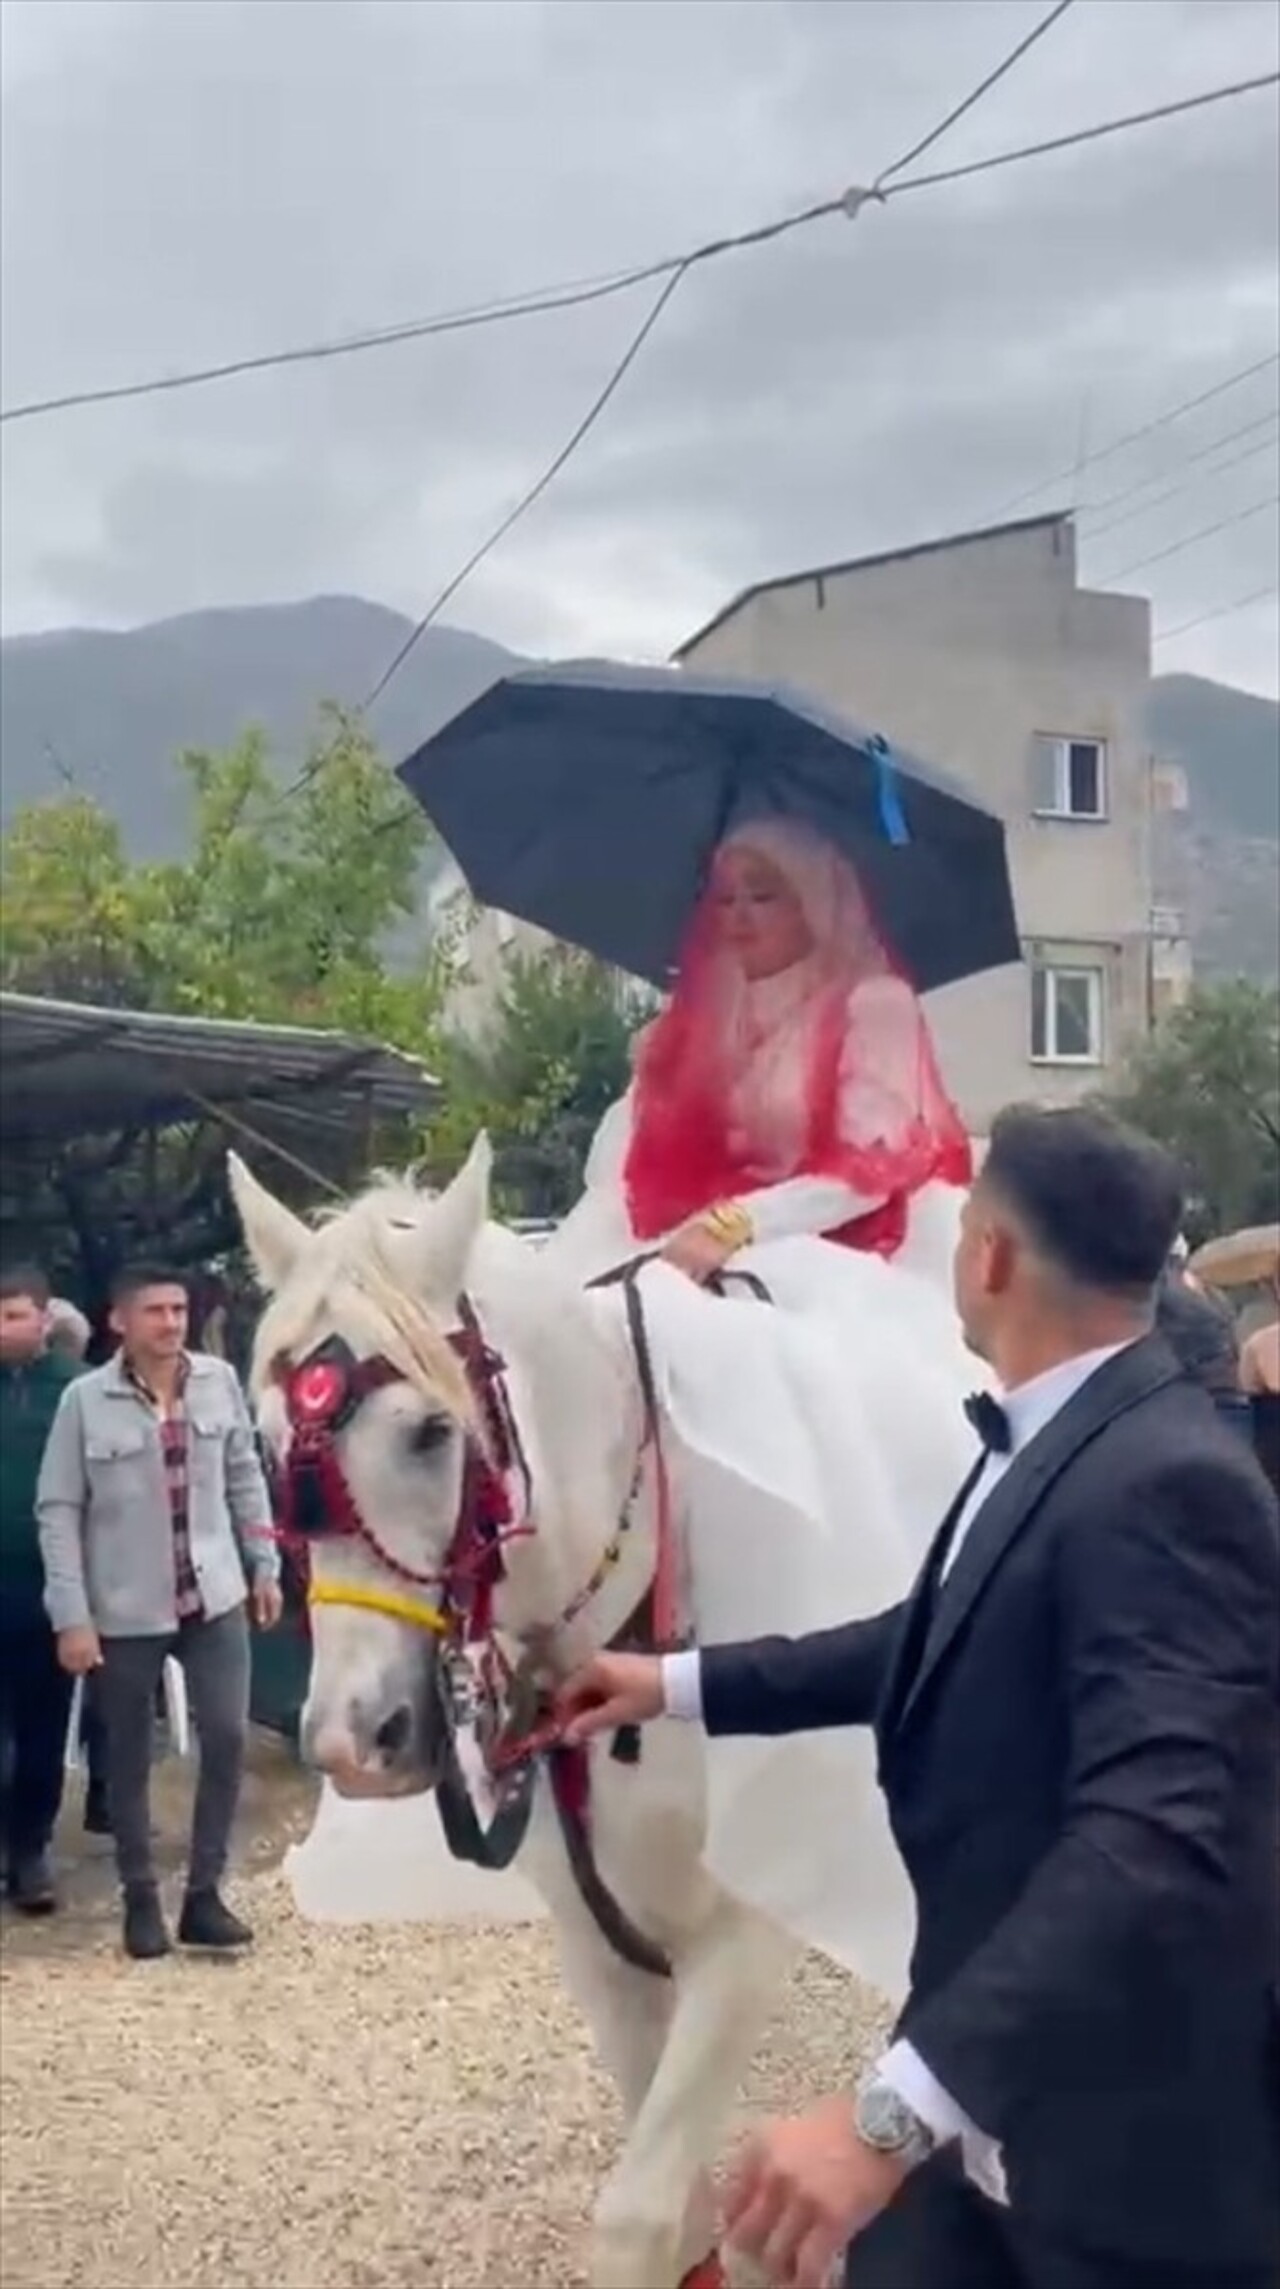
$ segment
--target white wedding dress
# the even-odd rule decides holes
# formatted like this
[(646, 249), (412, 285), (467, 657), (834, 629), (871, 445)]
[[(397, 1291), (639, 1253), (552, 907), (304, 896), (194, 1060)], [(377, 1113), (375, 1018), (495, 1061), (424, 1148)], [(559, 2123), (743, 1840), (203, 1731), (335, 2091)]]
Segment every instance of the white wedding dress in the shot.
[[(962, 1196), (953, 1185), (929, 1184), (911, 1200), (905, 1243), (890, 1261), (820, 1237), (880, 1204), (835, 1181), (805, 1176), (782, 1179), (745, 1197), (757, 1237), (731, 1267), (754, 1274), (770, 1293), (767, 1306), (742, 1290), (717, 1298), (661, 1262), (641, 1273), (641, 1294), (662, 1400), (678, 1446), (689, 1607), (697, 1639), (706, 1644), (776, 1632), (794, 1635), (881, 1611), (901, 1598), (978, 1449), (961, 1404), (982, 1373), (965, 1349), (951, 1299), (951, 1263)], [(852, 1731), (708, 1743), (708, 1867), (728, 1888), (892, 1995), (904, 1991), (913, 1920), (909, 1889), (888, 1829), (869, 1733)], [(892, 1059), (916, 1033), (900, 1024), (902, 983), (879, 976), (851, 994), (840, 1125), (847, 1137), (890, 1138), (909, 1096), (896, 1090)], [(623, 1190), (632, 1109), (626, 1098), (605, 1117), (589, 1160), (584, 1197), (547, 1246), (558, 1261), (585, 1280), (638, 1254)], [(779, 1029), (777, 997), (797, 992), (792, 976), (752, 987), (770, 1069), (743, 1075), (758, 1125), (761, 1098), (776, 1097), (780, 1130), (801, 1086), (806, 1039), (803, 1006)], [(603, 1291), (601, 1309), (621, 1309), (619, 1299)]]

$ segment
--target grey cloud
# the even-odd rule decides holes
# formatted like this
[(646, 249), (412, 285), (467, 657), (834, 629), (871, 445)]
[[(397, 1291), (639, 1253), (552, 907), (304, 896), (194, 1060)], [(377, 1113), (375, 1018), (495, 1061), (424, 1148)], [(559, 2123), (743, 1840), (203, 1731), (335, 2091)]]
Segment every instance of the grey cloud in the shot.
[[(335, 0), (97, 0), (89, 37), (59, 0), (8, 0), (4, 137), (4, 400), (316, 337), (639, 260), (826, 194), (884, 164), (974, 82), (1037, 12), (1001, 0)], [(1072, 457), (1083, 427), (1096, 445), (1276, 346), (1275, 105), (1263, 97), (1088, 150), (911, 199), (694, 273), (567, 476), (460, 597), (456, 617), (513, 643), (574, 650), (663, 648), (746, 579), (979, 521)], [(587, 311), (5, 431), (3, 604), (13, 626), (73, 617), (126, 621), (204, 603), (345, 588), (420, 606), (563, 441), (642, 314), (640, 294)], [(1268, 0), (1086, 0), (925, 164), (951, 162), (1274, 64), (1276, 18)], [(1152, 573), (1158, 609), (1169, 624), (1265, 582), (1276, 522), (1262, 518)], [(1266, 457), (1197, 487), (1086, 551), (1086, 571), (1101, 572), (1275, 489)], [(1275, 403), (1274, 372), (1085, 480), (1086, 500), (1160, 468)], [(1274, 620), (1263, 611), (1189, 639), (1188, 664), (1274, 684)]]

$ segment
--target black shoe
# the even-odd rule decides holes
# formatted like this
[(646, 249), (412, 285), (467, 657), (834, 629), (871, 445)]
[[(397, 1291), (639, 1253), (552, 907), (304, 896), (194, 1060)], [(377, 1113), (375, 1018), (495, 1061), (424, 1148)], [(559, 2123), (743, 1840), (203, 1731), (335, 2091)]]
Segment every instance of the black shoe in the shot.
[(85, 1833), (92, 1836), (108, 1837), (112, 1834), (105, 1785), (101, 1783), (90, 1783), (86, 1791), (84, 1804), (83, 1825)]
[(9, 1874), (9, 1892), (14, 1906), (23, 1914), (34, 1917), (51, 1914), (57, 1907), (56, 1892), (47, 1852), (15, 1854)]
[(184, 1946), (221, 1952), (240, 1950), (252, 1944), (254, 1935), (249, 1927), (228, 1908), (215, 1888), (188, 1892), (184, 1901), (178, 1927), (178, 1939)]
[(123, 1935), (125, 1951), (133, 1960), (154, 1960), (172, 1952), (172, 1944), (164, 1920), (156, 1887), (150, 1883), (127, 1886), (125, 1893)]

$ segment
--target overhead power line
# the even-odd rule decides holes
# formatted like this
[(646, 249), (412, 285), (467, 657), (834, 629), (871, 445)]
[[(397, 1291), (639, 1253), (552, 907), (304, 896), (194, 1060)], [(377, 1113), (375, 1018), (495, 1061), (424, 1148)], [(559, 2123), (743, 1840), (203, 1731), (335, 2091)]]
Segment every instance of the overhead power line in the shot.
[(1154, 639), (1154, 645), (1159, 646), (1212, 622), (1235, 615), (1258, 603), (1280, 594), (1280, 583), (1272, 583), (1232, 602), (1215, 607), (1158, 634)]
[[(447, 584), (401, 645), (364, 703), (366, 711), (380, 698), (428, 628), (474, 570), (546, 490), (584, 440), (661, 317), (677, 286), (694, 266), (745, 242), (745, 238), (723, 239), (694, 252), (672, 269), (665, 285), (613, 373), (566, 444), (549, 467)], [(886, 169), (879, 180), (885, 187), (847, 192), (839, 200), (824, 202), (750, 235), (755, 244), (837, 212), (855, 220), (869, 199), (885, 200), (923, 180), (914, 177), (896, 185), (887, 179), (909, 162), (906, 155)], [(1092, 140), (1130, 124), (1148, 124), (1151, 120), (1251, 90), (1255, 85), (1280, 83), (1280, 72), (1268, 82), (1237, 83), (1228, 89), (1219, 90), (1094, 130), (1084, 131), (1079, 140)], [(960, 117), (1031, 43), (1028, 39), (1006, 60), (1005, 65), (947, 117), (947, 124)], [(295, 795), (309, 784), (319, 766), (313, 763), (286, 791), (286, 796)], [(1058, 8), (1042, 21), (1035, 34), (1038, 39), (1065, 10)], [(1205, 401), (1246, 376), (1237, 376), (1201, 395)], [(400, 813), (381, 823), (374, 833), (389, 832), (406, 813)], [(1023, 154), (1006, 154), (984, 165), (1002, 165)], [(942, 125), (923, 140), (930, 146), (938, 140)], [(1249, 371), (1258, 371), (1278, 359), (1259, 360)], [(649, 276), (659, 275), (665, 266), (654, 265)], [(972, 167), (956, 171), (961, 175), (974, 172)], [(1051, 146), (1035, 148), (1061, 148), (1062, 138)]]
[[(462, 585), (548, 488), (588, 435), (663, 314), (680, 283), (696, 263), (710, 259), (712, 250), (697, 250), (671, 272), (617, 365), (560, 452), (437, 596), (396, 653), (364, 703), (369, 710), (380, 697), (421, 638)], [(1058, 0), (1048, 13), (987, 76), (924, 137), (885, 169), (868, 197), (884, 197), (883, 184), (935, 143), (1019, 62), (1020, 58), (1066, 13), (1073, 0)], [(863, 194), (847, 193), (833, 206), (855, 221), (865, 200)], [(830, 203), (809, 211), (808, 220), (834, 209)]]
[(401, 346), (410, 342), (583, 306), (642, 286), (731, 253), (767, 243), (820, 220), (856, 216), (867, 202), (882, 204), (909, 192), (937, 187), (1155, 123), (1280, 84), (1280, 72), (1251, 78), (948, 169), (892, 181), (898, 161), (871, 187), (852, 186), (842, 194), (754, 228), (716, 238), (681, 253), (560, 288), (535, 289), (521, 295), (323, 341), (229, 360), (125, 383), (69, 391), (0, 410), (0, 422), (8, 424), (91, 406), (177, 392), (268, 370), (332, 360)]
[(1067, 12), (1074, 0), (1057, 0), (1047, 13), (985, 78), (932, 129), (897, 159), (876, 178), (875, 188), (878, 192), (896, 175), (917, 161), (979, 103)]
[(1151, 514), (1193, 487), (1211, 477), (1215, 478), (1275, 450), (1278, 440), (1273, 436), (1258, 440), (1225, 460), (1187, 476), (1150, 499), (1132, 506), (1098, 525), (1092, 525), (1085, 536), (1091, 543), (1120, 527)]
[(1262, 499), (1160, 550), (1104, 575), (1090, 584), (1096, 587), (1106, 588), (1179, 554), (1204, 541), (1266, 512), (1269, 508), (1280, 506), (1280, 492)]
[(1075, 479), (1081, 470), (1112, 458), (1130, 446), (1144, 440), (1242, 385), (1259, 374), (1280, 365), (1280, 352), (1273, 352), (1233, 372), (1217, 383), (1193, 396), (1170, 407), (1138, 427), (1133, 429), (1003, 501), (992, 515), (1000, 517), (1010, 514), (1043, 492), (1054, 489)]
[(665, 310), (686, 273), (682, 270), (673, 273), (662, 285), (647, 314), (592, 403), (554, 458), (440, 591), (394, 655), (364, 701), (364, 710), (372, 709), (421, 638), (465, 582), (555, 480), (598, 421)]
[[(1226, 446), (1280, 423), (1280, 407), (1274, 407), (1267, 413), (1244, 424), (1205, 444), (1195, 452), (1184, 456), (1174, 463), (1097, 502), (1082, 504), (1078, 512), (1083, 517), (1102, 515), (1129, 502), (1159, 483), (1175, 469), (1187, 470), (1198, 465)], [(1152, 503), (1135, 510), (1134, 514), (1145, 514)]]
[[(367, 711), (374, 706), (421, 639), (464, 583), (553, 483), (596, 424), (691, 268), (725, 249), (727, 241), (695, 251), (669, 272), (650, 308), (615, 367), (560, 451), (437, 595), (396, 652), (363, 704)], [(923, 138), (884, 171), (870, 196), (881, 196), (881, 184), (933, 145), (1019, 62), (1020, 58), (1066, 13), (1073, 0), (1060, 0), (975, 89)], [(831, 211), (841, 211), (856, 221), (863, 199), (847, 193), (839, 202), (828, 202), (778, 226), (767, 226), (755, 236), (755, 243)]]
[[(374, 705), (427, 629), (473, 571), (544, 492), (584, 440), (665, 309), (677, 285), (697, 263), (710, 259), (712, 249), (696, 250), (675, 269), (608, 382), (560, 454), (438, 596), (400, 648), (365, 702), (366, 708)], [(777, 236), (779, 231), (839, 210), (855, 219), (868, 198), (883, 200), (922, 183), (924, 178), (909, 178), (894, 185), (888, 179), (937, 142), (946, 130), (969, 111), (1065, 13), (1072, 0), (1057, 0), (1057, 4), (999, 65), (923, 139), (883, 172), (870, 192), (847, 192), (841, 200), (820, 205), (768, 233)], [(1242, 86), (1190, 101), (1222, 100), (1222, 92), (1245, 92)], [(1140, 123), (1168, 113), (1169, 106), (1160, 113), (1143, 114)], [(983, 164), (1004, 164), (1017, 154)], [(1111, 128), (1086, 132), (1090, 135), (1116, 130)], [(720, 242), (716, 251), (724, 251), (729, 242)]]
[(887, 189), (884, 197), (955, 183), (1036, 157), (1046, 156), (1206, 107), (1222, 101), (1280, 84), (1279, 70), (1102, 123), (934, 173), (912, 177)]

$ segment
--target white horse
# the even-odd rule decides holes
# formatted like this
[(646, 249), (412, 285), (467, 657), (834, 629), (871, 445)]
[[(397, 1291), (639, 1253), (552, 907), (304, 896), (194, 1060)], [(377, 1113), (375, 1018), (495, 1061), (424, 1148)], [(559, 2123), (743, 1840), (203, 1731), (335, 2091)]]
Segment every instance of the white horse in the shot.
[[(314, 1228), (298, 1219), (233, 1158), (232, 1183), (249, 1250), (271, 1299), (258, 1331), (253, 1378), (260, 1423), (296, 1506), (310, 1504), (313, 1667), (301, 1734), (306, 1755), (351, 1793), (406, 1793), (457, 1782), (445, 1679), (457, 1693), (459, 1623), (471, 1618), (529, 1674), (551, 1685), (626, 1631), (652, 1591), (658, 1547), (659, 1480), (669, 1469), (671, 1508), (680, 1513), (682, 1455), (655, 1456), (652, 1417), (619, 1297), (585, 1293), (549, 1258), (488, 1221), (489, 1153), (482, 1140), (459, 1178), (439, 1197), (385, 1180)], [(706, 1752), (700, 1728), (667, 1722), (648, 1728), (642, 1745), (595, 1743), (588, 1753), (589, 1814), (579, 1822), (539, 1765), (520, 1862), (551, 1910), (567, 1980), (622, 2097), (627, 2139), (596, 2207), (591, 2273), (594, 2289), (675, 2289), (688, 2280), (719, 2281), (711, 2172), (738, 2090), (797, 1949), (791, 1938), (720, 1885), (702, 1863), (707, 1817)]]

